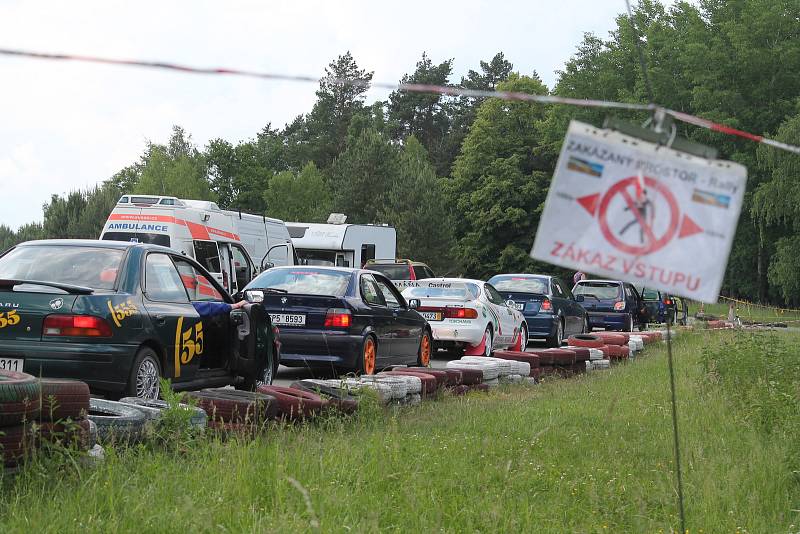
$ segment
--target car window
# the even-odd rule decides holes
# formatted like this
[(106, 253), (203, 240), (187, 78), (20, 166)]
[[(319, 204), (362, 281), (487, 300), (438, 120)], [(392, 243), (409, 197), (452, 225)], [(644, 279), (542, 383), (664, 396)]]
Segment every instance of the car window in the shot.
[(123, 250), (107, 248), (74, 246), (51, 246), (21, 246), (12, 250), (0, 258), (0, 279), (15, 280), (32, 280), (75, 285), (100, 290), (114, 289), (124, 253)]
[(480, 293), (480, 289), (478, 285), (470, 282), (463, 283), (457, 282), (452, 283), (444, 282), (442, 283), (453, 287), (411, 287), (403, 291), (405, 296), (411, 298), (444, 298), (456, 300), (472, 300), (478, 298)]
[(362, 298), (367, 304), (375, 306), (385, 306), (386, 304), (383, 295), (376, 285), (372, 276), (366, 274), (361, 276), (360, 286)]
[(295, 267), (271, 269), (262, 273), (247, 285), (245, 289), (259, 289), (272, 288), (282, 290), (292, 294), (305, 294), (341, 297), (345, 295), (353, 273), (347, 271), (301, 266), (293, 266)]
[(421, 266), (422, 275), (420, 277), (418, 274), (418, 278), (434, 278), (435, 276), (431, 269), (429, 267), (425, 266)]
[(505, 303), (501, 296), (494, 287), (487, 283), (484, 287), (487, 297), (489, 301), (495, 304), (502, 305)]
[(563, 280), (557, 279), (558, 283), (564, 294), (568, 299), (574, 299), (574, 296), (569, 286), (565, 284), (564, 284)]
[(647, 288), (643, 288), (639, 293), (643, 300), (660, 300), (659, 291)]
[(217, 273), (221, 272), (221, 267), (219, 251), (216, 242), (212, 241), (196, 241), (194, 243), (195, 258), (197, 262), (201, 264), (205, 269), (211, 273)]
[(411, 278), (409, 266), (406, 264), (371, 264), (366, 266), (367, 269), (379, 272), (391, 280), (407, 280)]
[(381, 292), (389, 308), (401, 308), (405, 304), (404, 299), (400, 296), (392, 285), (380, 277), (375, 277), (375, 281)]
[(620, 286), (618, 283), (608, 282), (579, 282), (573, 289), (573, 293), (576, 295), (590, 295), (602, 300), (606, 300), (621, 299), (621, 294)]
[(154, 301), (175, 302), (188, 302), (187, 294), (180, 276), (175, 266), (169, 256), (165, 254), (154, 254), (147, 255), (145, 274), (145, 290), (147, 298)]
[(182, 282), (191, 301), (224, 301), (223, 297), (206, 277), (202, 274), (192, 265), (188, 262), (180, 259), (175, 259), (175, 263), (179, 273)]
[(499, 291), (522, 292), (549, 295), (547, 278), (528, 276), (516, 276), (503, 275), (493, 277), (489, 282)]

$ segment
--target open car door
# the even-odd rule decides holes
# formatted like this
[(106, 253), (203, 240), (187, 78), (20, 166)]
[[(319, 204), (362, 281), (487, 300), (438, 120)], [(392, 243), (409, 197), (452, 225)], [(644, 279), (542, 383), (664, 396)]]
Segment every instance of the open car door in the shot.
[(271, 383), (278, 364), (277, 360), (278, 356), (275, 352), (275, 336), (269, 315), (260, 304), (248, 304), (243, 307), (231, 312), (231, 322), (234, 326), (230, 368), (235, 374), (244, 377), (246, 385), (255, 386), (259, 382), (266, 382)]

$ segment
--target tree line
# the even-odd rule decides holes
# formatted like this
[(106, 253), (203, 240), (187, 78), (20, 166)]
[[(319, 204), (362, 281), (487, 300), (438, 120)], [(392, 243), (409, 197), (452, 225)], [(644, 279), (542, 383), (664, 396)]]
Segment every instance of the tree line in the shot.
[[(121, 193), (161, 194), (216, 201), (223, 207), (295, 221), (324, 222), (331, 211), (347, 213), (349, 222), (393, 224), (398, 230), (398, 255), (428, 262), (437, 272), (484, 277), (500, 272), (553, 272), (553, 267), (531, 261), (528, 254), (568, 122), (574, 118), (602, 126), (607, 111), (477, 98), (394, 92), (385, 101), (365, 102), (368, 85), (342, 86), (335, 78), (371, 80), (373, 76), (348, 52), (332, 60), (321, 79), (313, 108), (279, 129), (269, 123), (251, 139), (235, 143), (219, 138), (197, 148), (189, 134), (176, 125), (167, 144), (149, 143), (140, 158), (91, 190), (53, 196), (44, 207), (44, 222), (25, 225), (15, 232), (0, 225), (0, 250), (25, 239), (95, 237)], [(800, 142), (800, 4), (791, 0), (702, 0), (695, 4), (680, 1), (668, 9), (657, 0), (642, 0), (634, 12), (655, 103), (792, 143)], [(678, 134), (719, 149), (720, 156), (743, 164), (749, 169), (748, 188), (723, 287), (725, 295), (792, 306), (800, 304), (800, 157), (747, 141), (679, 124)], [(423, 53), (415, 68), (399, 81), (633, 102), (648, 102), (648, 93), (635, 46), (635, 36), (627, 17), (620, 16), (607, 40), (587, 32), (551, 89), (535, 73), (519, 73), (501, 51), (454, 81), (452, 58), (440, 60)], [(622, 111), (617, 117), (642, 123), (647, 115)]]

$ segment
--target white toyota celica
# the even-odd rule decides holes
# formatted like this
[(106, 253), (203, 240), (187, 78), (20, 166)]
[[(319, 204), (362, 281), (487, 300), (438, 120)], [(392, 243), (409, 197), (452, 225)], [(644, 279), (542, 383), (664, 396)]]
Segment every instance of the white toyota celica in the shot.
[(417, 310), (428, 322), (431, 327), (435, 348), (445, 348), (455, 353), (465, 352), (469, 355), (490, 355), (494, 349), (506, 349), (525, 350), (528, 338), (528, 330), (523, 314), (519, 311), (508, 306), (494, 287), (484, 281), (455, 278), (443, 278), (412, 281), (395, 281), (406, 300), (416, 299), (420, 301)]

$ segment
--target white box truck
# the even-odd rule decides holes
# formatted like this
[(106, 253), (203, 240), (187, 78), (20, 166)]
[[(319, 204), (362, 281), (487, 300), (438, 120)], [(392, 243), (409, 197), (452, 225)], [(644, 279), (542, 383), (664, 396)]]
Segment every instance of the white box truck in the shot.
[(286, 222), (300, 264), (352, 267), (361, 268), (369, 259), (396, 257), (396, 228), (387, 225), (335, 224), (326, 224)]
[(144, 195), (123, 195), (109, 216), (100, 237), (103, 240), (130, 241), (151, 243), (169, 247), (197, 260), (232, 294), (238, 292), (263, 269), (275, 266), (295, 264), (294, 248), (285, 223), (281, 220), (233, 211), (221, 210), (215, 202), (179, 199), (175, 197)]

